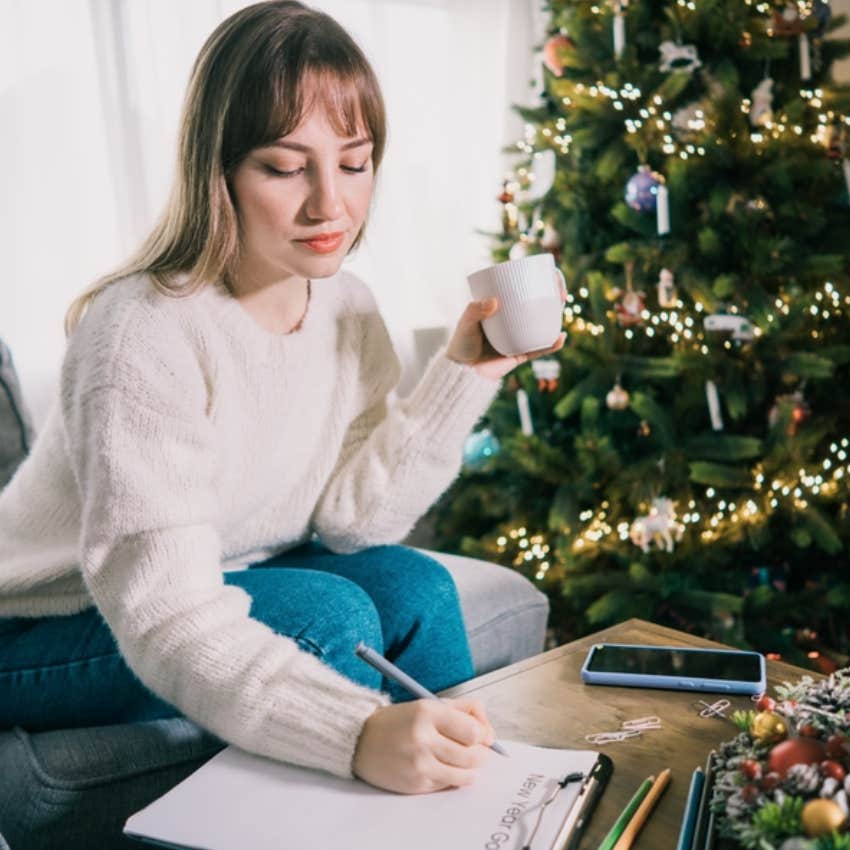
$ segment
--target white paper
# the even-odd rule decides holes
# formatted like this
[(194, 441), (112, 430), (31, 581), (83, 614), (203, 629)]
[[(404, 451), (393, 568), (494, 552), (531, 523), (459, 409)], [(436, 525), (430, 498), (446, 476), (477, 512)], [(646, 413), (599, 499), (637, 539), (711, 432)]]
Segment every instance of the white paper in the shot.
[[(520, 850), (537, 820), (539, 805), (552, 794), (557, 782), (574, 770), (589, 774), (597, 760), (596, 752), (540, 748), (516, 742), (501, 741), (511, 756), (507, 758), (491, 752), (474, 785), (424, 795), (401, 795), (382, 791), (360, 781), (339, 779), (328, 774), (268, 760), (229, 746), (172, 790), (129, 819), (124, 829), (127, 835), (197, 850), (277, 850), (284, 848), (310, 850)], [(581, 782), (573, 782), (560, 791), (555, 801), (547, 807), (533, 847), (549, 848), (579, 793)]]

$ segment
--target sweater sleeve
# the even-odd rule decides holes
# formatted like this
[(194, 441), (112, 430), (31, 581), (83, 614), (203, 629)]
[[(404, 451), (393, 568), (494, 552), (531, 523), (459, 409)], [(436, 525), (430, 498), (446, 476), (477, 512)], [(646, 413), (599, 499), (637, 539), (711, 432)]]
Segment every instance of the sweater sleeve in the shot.
[(347, 553), (373, 546), (399, 542), (445, 490), (460, 470), (464, 439), (489, 406), (498, 390), (498, 383), (479, 376), (475, 370), (450, 360), (443, 349), (434, 356), (417, 386), (407, 398), (397, 399), (392, 392), (399, 376), (398, 359), (371, 293), (363, 286), (359, 364), (359, 380), (364, 402), (360, 412), (348, 427), (335, 468), (314, 511), (312, 525), (322, 542), (334, 552)]
[(214, 432), (205, 412), (207, 390), (197, 351), (164, 323), (133, 313), (109, 339), (77, 329), (62, 375), (63, 421), (82, 508), (81, 569), (91, 597), (113, 633), (127, 664), (147, 687), (217, 736), (250, 752), (351, 777), (351, 760), (363, 723), (376, 708), (389, 702), (384, 695), (357, 685), (249, 615), (251, 599), (242, 589), (224, 584), (216, 525)]

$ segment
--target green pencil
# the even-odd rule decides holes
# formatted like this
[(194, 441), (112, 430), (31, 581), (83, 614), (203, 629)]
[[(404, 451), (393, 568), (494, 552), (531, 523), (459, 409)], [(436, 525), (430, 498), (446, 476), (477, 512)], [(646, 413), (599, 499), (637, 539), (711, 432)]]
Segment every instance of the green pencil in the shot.
[(597, 850), (611, 850), (619, 839), (637, 809), (649, 791), (654, 782), (654, 777), (647, 777), (640, 786)]

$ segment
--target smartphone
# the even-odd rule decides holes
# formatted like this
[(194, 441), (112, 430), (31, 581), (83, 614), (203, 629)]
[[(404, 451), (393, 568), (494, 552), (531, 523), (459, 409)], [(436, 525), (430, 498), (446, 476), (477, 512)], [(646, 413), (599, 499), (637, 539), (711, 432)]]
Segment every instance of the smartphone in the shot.
[(687, 647), (616, 644), (596, 644), (590, 650), (581, 671), (582, 682), (591, 684), (746, 694), (760, 694), (766, 690), (765, 660), (762, 654), (749, 651), (691, 648)]

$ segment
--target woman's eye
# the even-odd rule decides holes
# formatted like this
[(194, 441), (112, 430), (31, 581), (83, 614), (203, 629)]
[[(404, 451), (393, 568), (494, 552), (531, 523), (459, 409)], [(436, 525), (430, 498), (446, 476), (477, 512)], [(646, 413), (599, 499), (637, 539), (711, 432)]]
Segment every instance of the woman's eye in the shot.
[(275, 176), (286, 177), (293, 177), (303, 171), (303, 168), (299, 168), (292, 170), (288, 170), (278, 169), (270, 165), (264, 165), (267, 172)]
[[(268, 164), (264, 164), (265, 169), (270, 175), (281, 177), (293, 177), (304, 171), (304, 166), (291, 170), (280, 169)], [(343, 165), (340, 166), (342, 170), (348, 173), (366, 173), (368, 166), (368, 160), (362, 166), (358, 167)]]

